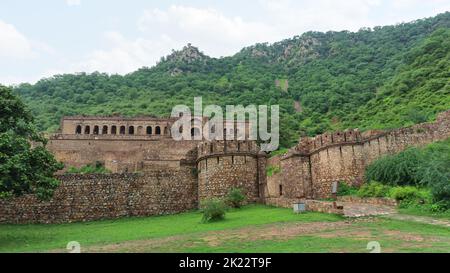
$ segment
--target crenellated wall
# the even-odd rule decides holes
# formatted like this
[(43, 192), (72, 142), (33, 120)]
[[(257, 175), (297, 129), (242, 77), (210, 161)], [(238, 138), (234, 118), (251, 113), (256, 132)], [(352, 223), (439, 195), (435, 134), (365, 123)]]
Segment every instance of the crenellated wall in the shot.
[[(48, 146), (58, 159), (77, 167), (97, 161), (103, 161), (107, 168), (121, 174), (99, 175), (69, 175), (57, 177), (62, 182), (51, 201), (41, 202), (31, 195), (0, 201), (0, 223), (57, 223), (115, 218), (129, 216), (144, 216), (176, 213), (196, 208), (201, 200), (213, 197), (224, 197), (233, 186), (243, 189), (249, 201), (289, 207), (292, 203), (301, 200), (326, 198), (331, 196), (332, 183), (342, 181), (358, 186), (363, 182), (364, 172), (367, 166), (381, 156), (400, 152), (410, 146), (422, 145), (450, 138), (450, 110), (439, 115), (436, 121), (390, 131), (370, 131), (362, 133), (356, 130), (321, 135), (313, 138), (304, 138), (287, 155), (268, 158), (260, 151), (255, 141), (216, 141), (212, 142), (190, 141), (176, 141), (166, 137), (115, 135), (57, 135), (50, 139)], [(308, 206), (316, 210), (330, 211), (328, 206), (317, 202), (308, 202)], [(272, 175), (266, 175), (267, 168), (272, 169)], [(142, 174), (126, 174), (138, 171)]]
[(264, 159), (266, 155), (259, 154), (259, 149), (254, 141), (217, 141), (213, 142), (203, 142), (198, 145), (198, 158), (197, 162), (198, 178), (198, 189), (199, 199), (202, 200), (213, 197), (222, 197), (226, 195), (230, 189), (234, 187), (241, 188), (247, 196), (249, 202), (255, 202), (259, 200), (260, 194), (260, 180), (263, 184), (266, 177), (260, 179), (261, 175), (260, 169), (265, 170), (265, 165), (261, 167), (260, 164), (265, 164)]
[(450, 137), (450, 110), (440, 114), (435, 122), (415, 125), (410, 127), (387, 131), (369, 131), (362, 133), (357, 130), (350, 130), (343, 132), (329, 133), (310, 138), (303, 138), (297, 146), (290, 150), (287, 155), (269, 159), (268, 166), (274, 165), (280, 168), (281, 172), (272, 177), (268, 177), (265, 197), (306, 198), (326, 198), (331, 196), (332, 183), (342, 181), (355, 185), (362, 185), (366, 167), (375, 160), (386, 154), (394, 154), (402, 151), (411, 146), (419, 146), (446, 139)]

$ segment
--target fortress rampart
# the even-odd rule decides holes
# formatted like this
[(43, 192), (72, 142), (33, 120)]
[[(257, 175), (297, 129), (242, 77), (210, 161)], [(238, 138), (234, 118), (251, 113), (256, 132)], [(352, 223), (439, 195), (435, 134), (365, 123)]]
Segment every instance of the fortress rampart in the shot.
[[(57, 177), (62, 183), (50, 201), (42, 202), (32, 195), (0, 201), (0, 223), (58, 223), (135, 216), (145, 216), (177, 213), (197, 208), (202, 200), (213, 197), (224, 197), (232, 187), (243, 188), (249, 202), (258, 202), (287, 207), (300, 200), (326, 198), (331, 196), (332, 183), (342, 181), (354, 185), (363, 183), (364, 172), (367, 166), (381, 156), (400, 152), (410, 146), (418, 146), (450, 138), (450, 110), (439, 115), (437, 121), (389, 131), (370, 131), (362, 133), (357, 130), (324, 134), (313, 138), (304, 138), (285, 155), (267, 158), (254, 141), (236, 141), (232, 140), (208, 142), (198, 141), (175, 141), (163, 131), (170, 120), (145, 119), (89, 118), (84, 117), (64, 120), (61, 132), (49, 138), (48, 147), (55, 157), (69, 166), (80, 167), (100, 160), (114, 174), (100, 175), (63, 175)], [(152, 128), (161, 127), (161, 134), (140, 134), (139, 126)], [(111, 126), (125, 126), (125, 134), (111, 134)], [(96, 131), (101, 125), (108, 126), (108, 133), (104, 134)], [(89, 134), (83, 132), (87, 126), (94, 126), (94, 132), (89, 128)], [(315, 203), (310, 201), (308, 207), (313, 208)], [(130, 135), (130, 125), (136, 130)]]
[(261, 168), (265, 169), (264, 158), (265, 154), (259, 154), (259, 149), (254, 141), (220, 141), (216, 142), (203, 142), (198, 145), (198, 157), (197, 161), (198, 167), (198, 185), (199, 199), (201, 200), (213, 197), (224, 197), (232, 187), (241, 188), (247, 196), (249, 202), (255, 202), (259, 200), (259, 182), (265, 178), (260, 178), (261, 173), (257, 170)]
[(17, 224), (28, 223), (60, 223), (97, 220), (102, 219), (113, 219), (121, 217), (146, 216), (178, 213), (197, 208), (198, 201), (197, 194), (197, 179), (190, 166), (183, 166), (180, 170), (152, 171), (142, 174), (118, 174), (96, 175), (64, 175), (56, 177), (62, 182), (50, 201), (40, 201), (33, 195), (26, 195), (12, 200), (0, 200), (0, 223), (13, 223)]
[(297, 146), (290, 150), (287, 155), (270, 159), (267, 166), (275, 166), (280, 169), (280, 173), (268, 178), (267, 197), (306, 198), (326, 198), (331, 196), (332, 182), (344, 181), (353, 185), (360, 185), (363, 181), (364, 173), (367, 166), (375, 160), (384, 155), (397, 153), (411, 146), (419, 146), (446, 139), (450, 137), (450, 110), (440, 114), (435, 122), (419, 124), (406, 128), (397, 129), (389, 131), (369, 131), (362, 133), (357, 130), (350, 130), (343, 132), (328, 133), (311, 138), (302, 138)]

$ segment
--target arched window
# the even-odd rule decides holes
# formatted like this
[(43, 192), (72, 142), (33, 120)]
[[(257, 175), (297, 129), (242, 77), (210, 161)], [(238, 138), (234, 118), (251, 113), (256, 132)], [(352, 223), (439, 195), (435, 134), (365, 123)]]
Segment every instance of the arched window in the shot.
[(86, 126), (85, 129), (85, 134), (89, 135), (90, 133), (90, 126)]
[(192, 128), (191, 131), (191, 136), (194, 137), (199, 136), (200, 134), (200, 129), (198, 128)]
[(125, 135), (126, 133), (126, 127), (125, 126), (121, 126), (120, 129), (120, 133), (121, 135)]
[(78, 134), (82, 134), (82, 129), (81, 125), (78, 125), (76, 128), (76, 132), (74, 133)]
[(99, 126), (94, 126), (93, 134), (95, 135), (99, 135)]
[(155, 134), (157, 135), (161, 135), (161, 129), (158, 125), (155, 129)]
[(108, 126), (103, 126), (102, 133), (103, 135), (107, 135), (108, 133)]
[(152, 135), (153, 134), (153, 130), (151, 126), (148, 126), (146, 130), (147, 135)]
[(135, 126), (130, 126), (128, 131), (129, 135), (134, 135), (135, 132), (134, 127)]
[(211, 134), (215, 134), (216, 132), (216, 127), (214, 124), (211, 128)]
[(111, 133), (112, 135), (116, 135), (117, 133), (117, 126), (112, 126), (111, 129)]

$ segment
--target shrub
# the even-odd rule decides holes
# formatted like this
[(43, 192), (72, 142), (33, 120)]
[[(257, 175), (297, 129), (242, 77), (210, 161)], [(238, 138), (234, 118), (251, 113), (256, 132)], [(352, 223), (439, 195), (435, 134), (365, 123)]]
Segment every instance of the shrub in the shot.
[(220, 199), (214, 198), (206, 200), (202, 204), (202, 208), (203, 218), (202, 220), (204, 223), (211, 222), (219, 221), (224, 219), (227, 207), (224, 201)]
[(229, 205), (234, 208), (240, 208), (242, 205), (246, 197), (243, 193), (241, 189), (237, 188), (231, 188), (227, 195), (227, 200), (226, 198), (228, 205)]
[(374, 181), (372, 182), (364, 185), (358, 190), (357, 195), (364, 198), (367, 197), (387, 197), (390, 189), (390, 187)]
[(432, 197), (430, 191), (410, 186), (404, 187), (394, 187), (390, 189), (389, 193), (389, 197), (395, 199), (400, 202), (402, 207), (407, 207), (411, 205), (418, 204), (426, 204), (431, 203)]
[(415, 148), (410, 148), (396, 155), (391, 155), (385, 156), (375, 161), (367, 168), (365, 178), (366, 181), (378, 181), (384, 184), (393, 186), (414, 185), (418, 185), (420, 181), (417, 175), (419, 167), (423, 160), (420, 149)]
[(337, 194), (338, 196), (342, 196), (357, 195), (359, 189), (357, 187), (349, 186), (346, 182), (342, 181), (339, 184), (338, 188), (338, 192)]
[(366, 169), (366, 181), (378, 181), (386, 185), (399, 186), (405, 186), (426, 187), (430, 189), (433, 198), (432, 202), (438, 203), (440, 208), (450, 209), (450, 139), (431, 144), (424, 148), (410, 148), (396, 155), (385, 156), (374, 162)]
[(418, 170), (418, 178), (423, 186), (430, 188), (432, 194), (435, 202), (439, 203), (442, 208), (450, 209), (450, 138), (449, 140), (429, 145), (424, 152), (424, 158), (423, 163)]
[(104, 167), (102, 163), (100, 162), (96, 162), (95, 165), (93, 165), (89, 164), (80, 168), (70, 167), (67, 171), (68, 174), (105, 174), (110, 173), (110, 171)]

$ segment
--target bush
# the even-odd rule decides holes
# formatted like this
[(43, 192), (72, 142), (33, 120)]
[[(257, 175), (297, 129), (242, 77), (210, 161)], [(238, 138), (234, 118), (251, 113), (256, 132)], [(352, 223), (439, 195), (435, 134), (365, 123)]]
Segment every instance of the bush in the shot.
[(337, 195), (340, 196), (344, 196), (357, 195), (359, 189), (357, 187), (349, 186), (346, 182), (342, 181), (339, 184), (338, 188), (338, 192)]
[(405, 187), (394, 187), (390, 189), (389, 193), (389, 197), (390, 197), (399, 201), (402, 207), (406, 207), (417, 204), (428, 204), (432, 202), (432, 197), (430, 191), (410, 186)]
[(396, 155), (391, 155), (385, 156), (377, 160), (368, 167), (366, 171), (365, 178), (366, 181), (378, 181), (386, 185), (398, 186), (411, 185), (417, 185), (421, 182), (417, 175), (419, 167), (423, 160), (420, 149), (415, 148), (410, 148)]
[(367, 197), (387, 197), (389, 193), (390, 187), (382, 184), (378, 182), (372, 182), (364, 185), (358, 190), (357, 195), (364, 198)]
[(96, 162), (95, 165), (93, 165), (89, 164), (80, 168), (70, 167), (67, 171), (68, 174), (105, 174), (110, 173), (110, 171), (104, 167), (102, 163), (100, 162)]
[(220, 199), (214, 198), (206, 200), (202, 204), (202, 209), (203, 217), (202, 221), (205, 223), (209, 222), (213, 222), (223, 220), (225, 217), (227, 206), (226, 206), (224, 201)]
[(422, 188), (425, 187), (430, 189), (433, 198), (433, 202), (438, 203), (440, 208), (450, 209), (450, 139), (431, 144), (424, 148), (410, 148), (396, 155), (385, 156), (374, 162), (366, 169), (366, 181), (378, 181), (386, 185), (399, 186), (413, 186)]
[(418, 176), (422, 185), (430, 188), (432, 194), (435, 202), (439, 203), (442, 208), (450, 209), (450, 138), (449, 140), (429, 145), (424, 152), (424, 159), (423, 164), (419, 167)]
[(226, 198), (228, 205), (229, 205), (233, 208), (240, 208), (242, 205), (246, 197), (243, 193), (241, 189), (237, 188), (231, 188), (227, 195), (227, 200)]

